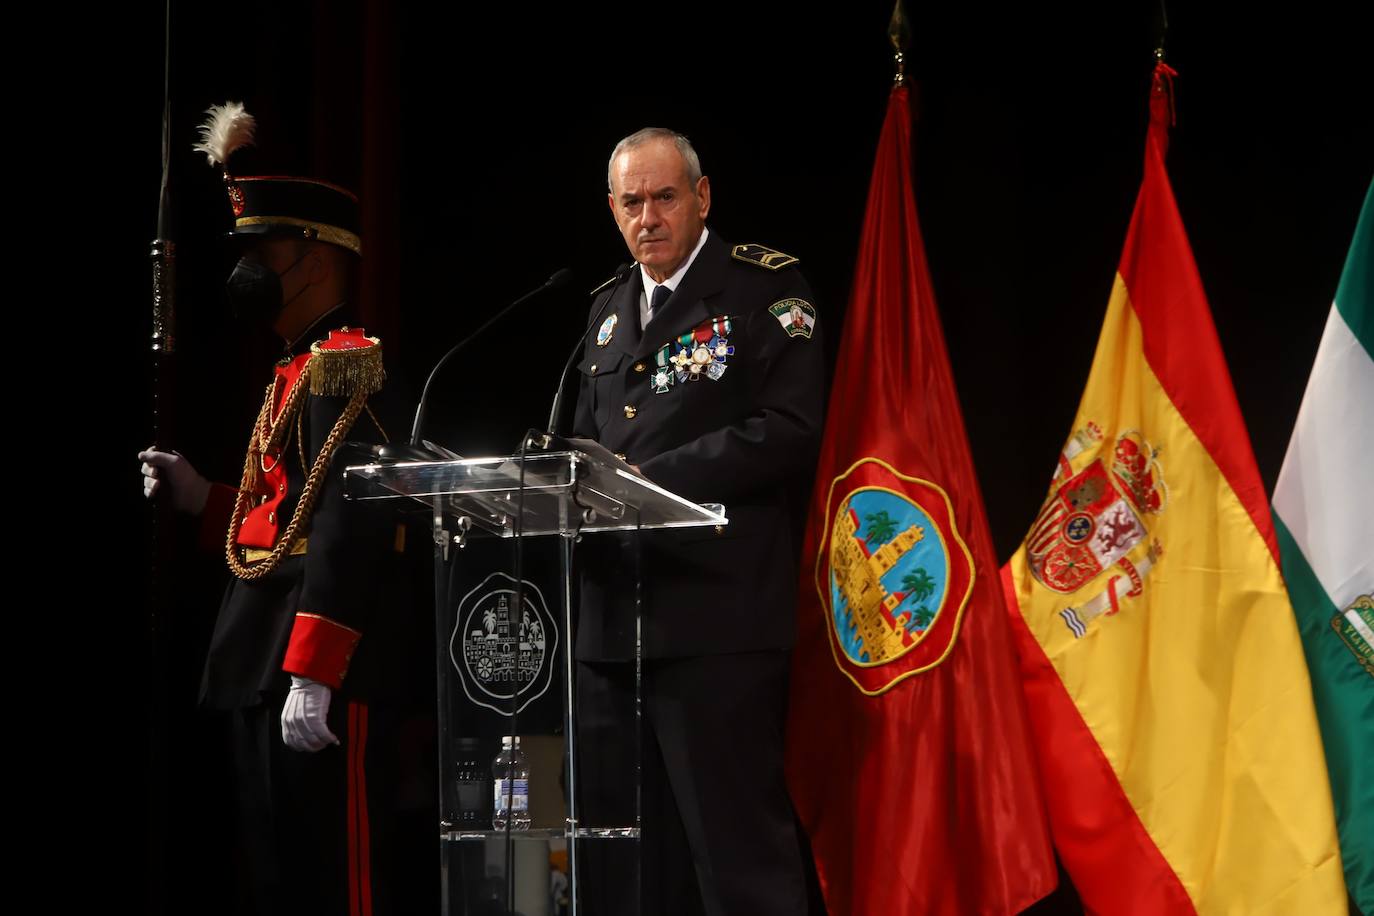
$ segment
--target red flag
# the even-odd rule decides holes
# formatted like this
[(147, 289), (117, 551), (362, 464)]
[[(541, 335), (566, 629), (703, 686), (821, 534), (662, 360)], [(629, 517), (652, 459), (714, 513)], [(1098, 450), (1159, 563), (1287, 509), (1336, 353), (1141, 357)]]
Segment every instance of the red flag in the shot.
[(1019, 912), (1054, 889), (1056, 872), (997, 566), (928, 275), (912, 191), (908, 90), (894, 87), (879, 144), (802, 556), (798, 643), (794, 656), (787, 757), (788, 782), (809, 837), (830, 914), (994, 914)]

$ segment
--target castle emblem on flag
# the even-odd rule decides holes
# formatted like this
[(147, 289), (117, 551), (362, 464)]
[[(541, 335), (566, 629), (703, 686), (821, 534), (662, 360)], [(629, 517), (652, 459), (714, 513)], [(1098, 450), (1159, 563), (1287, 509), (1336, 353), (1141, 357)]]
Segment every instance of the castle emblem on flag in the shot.
[(883, 462), (871, 458), (862, 460), (834, 482), (828, 507), (825, 537), (817, 557), (817, 587), (827, 614), (832, 648), (837, 664), (864, 693), (875, 694), (941, 661), (957, 636), (958, 621), (972, 588), (973, 563), (954, 523), (952, 508), (945, 492), (933, 483), (900, 474)]
[(1109, 460), (1099, 455), (1075, 472), (1074, 459), (1101, 448), (1102, 432), (1096, 424), (1074, 433), (1060, 457), (1060, 469), (1055, 478), (1058, 485), (1040, 511), (1025, 541), (1031, 573), (1041, 585), (1060, 594), (1075, 595), (1110, 569), (1114, 571), (1102, 590), (1083, 603), (1060, 611), (1061, 618), (1077, 639), (1087, 635), (1087, 624), (1097, 616), (1117, 614), (1122, 599), (1142, 594), (1145, 576), (1162, 555), (1162, 545), (1150, 539), (1148, 520), (1165, 509), (1168, 495), (1156, 449), (1137, 431), (1127, 431), (1116, 438)]

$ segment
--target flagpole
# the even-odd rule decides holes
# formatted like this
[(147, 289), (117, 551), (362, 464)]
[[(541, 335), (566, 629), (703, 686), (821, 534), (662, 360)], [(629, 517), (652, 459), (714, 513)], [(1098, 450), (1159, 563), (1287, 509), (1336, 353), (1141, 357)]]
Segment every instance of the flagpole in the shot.
[[(148, 599), (145, 621), (147, 664), (145, 670), (148, 701), (148, 776), (146, 785), (148, 821), (148, 904), (150, 913), (166, 912), (167, 847), (166, 842), (168, 822), (165, 791), (168, 768), (168, 716), (164, 685), (167, 643), (163, 614), (169, 580), (167, 559), (171, 549), (170, 500), (161, 499), (151, 509), (149, 554)], [(164, 94), (160, 144), (162, 165), (157, 214), (157, 235), (151, 246), (152, 278), (151, 389), (151, 438), (154, 449), (170, 449), (170, 400), (175, 349), (175, 244), (171, 237), (170, 148), (171, 116), (170, 67), (171, 61), (170, 0), (166, 0), (164, 12)]]
[(902, 0), (896, 0), (889, 24), (888, 36), (894, 50), (894, 62), (895, 68), (894, 85), (899, 86), (906, 85), (905, 64), (905, 52), (910, 43), (910, 31), (908, 21), (903, 9)]
[(1165, 0), (1160, 0), (1160, 28), (1158, 41), (1154, 53), (1156, 60), (1161, 63), (1165, 61), (1165, 41), (1167, 36), (1168, 26), (1167, 10)]

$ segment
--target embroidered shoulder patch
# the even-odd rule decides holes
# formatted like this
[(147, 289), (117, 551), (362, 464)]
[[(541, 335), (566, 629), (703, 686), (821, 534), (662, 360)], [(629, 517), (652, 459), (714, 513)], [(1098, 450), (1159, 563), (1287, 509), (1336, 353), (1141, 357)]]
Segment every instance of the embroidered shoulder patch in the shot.
[(811, 338), (816, 319), (816, 310), (809, 302), (798, 298), (788, 298), (775, 303), (769, 307), (769, 312), (777, 319), (784, 330), (791, 337), (800, 336), (807, 339)]
[(798, 258), (758, 244), (734, 245), (731, 253), (733, 258), (753, 264), (774, 271), (793, 265), (799, 262)]

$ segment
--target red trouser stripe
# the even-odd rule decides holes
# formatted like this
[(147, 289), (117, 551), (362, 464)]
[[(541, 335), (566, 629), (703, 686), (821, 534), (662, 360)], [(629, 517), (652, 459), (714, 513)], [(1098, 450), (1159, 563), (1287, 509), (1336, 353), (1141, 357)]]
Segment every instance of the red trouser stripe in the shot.
[(362, 895), (362, 916), (372, 916), (372, 895), (370, 869), (370, 826), (368, 814), (367, 786), (365, 762), (366, 749), (368, 737), (368, 706), (359, 704), (358, 709), (359, 728), (356, 753), (358, 810), (360, 842), (359, 846), (360, 884)]
[(370, 829), (367, 804), (365, 759), (367, 738), (368, 710), (365, 704), (348, 703), (348, 733), (345, 744), (348, 753), (347, 776), (348, 791), (347, 812), (350, 916), (372, 916), (372, 895), (370, 881)]

